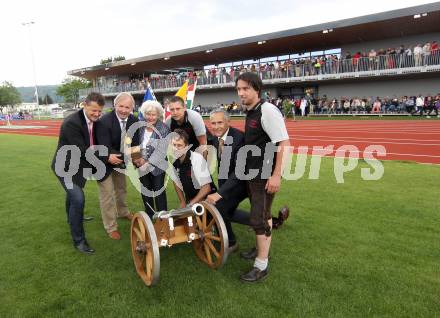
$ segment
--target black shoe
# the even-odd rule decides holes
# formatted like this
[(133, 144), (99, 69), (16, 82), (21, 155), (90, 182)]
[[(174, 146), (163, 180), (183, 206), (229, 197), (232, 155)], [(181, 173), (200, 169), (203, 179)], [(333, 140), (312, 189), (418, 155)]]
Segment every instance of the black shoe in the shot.
[(272, 217), (272, 229), (276, 230), (281, 226), (283, 222), (281, 221), (280, 220), (278, 217)]
[(261, 271), (261, 270), (255, 267), (247, 273), (243, 274), (240, 276), (240, 280), (244, 282), (252, 282), (250, 283), (261, 281), (265, 279), (267, 277), (268, 273), (268, 267), (264, 270)]
[(91, 248), (90, 247), (87, 242), (84, 242), (84, 241), (78, 244), (74, 246), (79, 252), (90, 255), (95, 253), (95, 250)]
[(290, 212), (290, 211), (288, 206), (282, 206), (284, 207), (280, 209), (278, 217), (282, 222), (286, 221), (288, 219)]
[(94, 217), (92, 216), (84, 216), (83, 219), (83, 221), (87, 222), (90, 221), (94, 220)]
[(254, 246), (253, 248), (247, 251), (241, 252), (240, 254), (241, 258), (248, 260), (254, 260), (257, 256), (257, 250)]
[(277, 229), (281, 227), (285, 220), (286, 221), (289, 216), (289, 208), (286, 206), (284, 206), (284, 207), (280, 209), (278, 216), (279, 217), (273, 217), (272, 220), (272, 227), (273, 229)]

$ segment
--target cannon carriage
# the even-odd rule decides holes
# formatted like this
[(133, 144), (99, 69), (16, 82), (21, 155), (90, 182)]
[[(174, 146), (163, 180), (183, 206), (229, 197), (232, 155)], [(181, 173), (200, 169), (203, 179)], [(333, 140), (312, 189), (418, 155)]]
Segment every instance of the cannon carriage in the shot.
[(198, 204), (188, 207), (155, 213), (152, 219), (144, 212), (139, 212), (134, 215), (131, 225), (131, 251), (135, 267), (138, 274), (147, 286), (152, 286), (158, 283), (160, 271), (160, 247), (170, 247), (175, 244), (187, 243), (191, 243), (198, 258), (212, 268), (217, 269), (221, 267), (226, 261), (228, 254), (228, 238), (226, 228), (221, 215), (217, 209), (212, 205), (204, 201)]

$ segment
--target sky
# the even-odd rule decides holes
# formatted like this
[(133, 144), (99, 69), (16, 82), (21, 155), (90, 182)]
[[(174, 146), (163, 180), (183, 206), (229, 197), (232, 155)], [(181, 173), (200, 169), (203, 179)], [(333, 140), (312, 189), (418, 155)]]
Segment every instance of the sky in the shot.
[[(34, 55), (37, 85), (51, 85), (60, 84), (67, 76), (67, 71), (99, 64), (101, 59), (111, 56), (124, 55), (127, 59), (224, 41), (359, 16), (433, 2), (417, 0), (371, 0), (359, 2), (351, 0), (335, 0), (331, 1), (315, 0), (290, 1), (274, 0), (239, 0), (212, 0), (170, 1), (132, 0), (128, 1), (114, 0), (99, 1), (72, 0), (68, 1), (28, 0), (1, 1), (0, 13), (0, 83), (6, 81), (12, 82), (14, 86), (33, 86), (34, 82), (31, 43)], [(36, 22), (30, 27), (21, 24), (30, 21)]]

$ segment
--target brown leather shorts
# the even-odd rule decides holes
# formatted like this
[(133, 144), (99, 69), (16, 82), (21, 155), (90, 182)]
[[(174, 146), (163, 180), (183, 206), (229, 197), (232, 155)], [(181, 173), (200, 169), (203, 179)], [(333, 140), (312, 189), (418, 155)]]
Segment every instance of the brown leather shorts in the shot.
[(268, 180), (252, 180), (247, 182), (247, 188), (250, 200), (251, 205), (250, 218), (250, 222), (251, 226), (254, 230), (257, 235), (261, 235), (265, 234), (269, 237), (271, 233), (271, 229), (268, 220), (272, 219), (271, 208), (272, 204), (275, 194), (270, 194), (266, 192), (265, 186)]

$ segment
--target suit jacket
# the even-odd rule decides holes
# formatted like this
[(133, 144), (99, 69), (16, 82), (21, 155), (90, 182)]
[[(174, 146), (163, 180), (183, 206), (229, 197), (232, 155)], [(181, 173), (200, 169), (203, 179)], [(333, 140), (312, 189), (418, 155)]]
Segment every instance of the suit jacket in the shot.
[[(231, 192), (236, 191), (238, 186), (242, 191), (246, 184), (242, 181), (237, 179), (235, 172), (236, 165), (237, 159), (237, 154), (239, 150), (244, 144), (244, 133), (236, 128), (230, 127), (227, 136), (225, 143), (225, 146), (231, 146), (231, 157), (228, 171), (227, 176), (228, 174), (228, 179), (218, 179), (218, 184), (219, 188), (218, 193), (223, 197), (228, 196)], [(219, 142), (216, 136), (212, 141), (213, 146), (217, 149), (217, 155), (219, 152)], [(220, 168), (221, 162), (221, 158), (218, 158), (218, 171)]]
[[(105, 145), (108, 149), (108, 155), (112, 154), (121, 154), (120, 148), (121, 142), (121, 129), (119, 121), (114, 110), (109, 113), (107, 113), (101, 117), (97, 126), (97, 143), (100, 145)], [(107, 156), (102, 159), (106, 165), (106, 173), (104, 179), (109, 176), (115, 166), (108, 162), (108, 156)], [(126, 130), (130, 129), (130, 126), (138, 121), (134, 115), (130, 114), (127, 119)], [(131, 146), (135, 146), (139, 145), (139, 130), (137, 130), (133, 137)], [(121, 158), (124, 159), (123, 155)]]
[[(55, 168), (58, 150), (65, 145), (73, 145), (78, 147), (81, 154), (78, 172), (72, 176), (72, 182), (82, 188), (84, 187), (86, 180), (83, 175), (83, 169), (93, 167), (86, 159), (85, 155), (86, 151), (90, 146), (88, 126), (85, 117), (83, 110), (79, 110), (66, 118), (61, 126), (60, 131), (57, 149), (53, 158), (51, 166), (52, 169), (55, 173)], [(72, 152), (68, 152), (64, 168), (64, 171), (69, 171), (72, 157)], [(97, 144), (96, 133), (98, 124), (95, 122), (93, 128), (94, 143)]]

